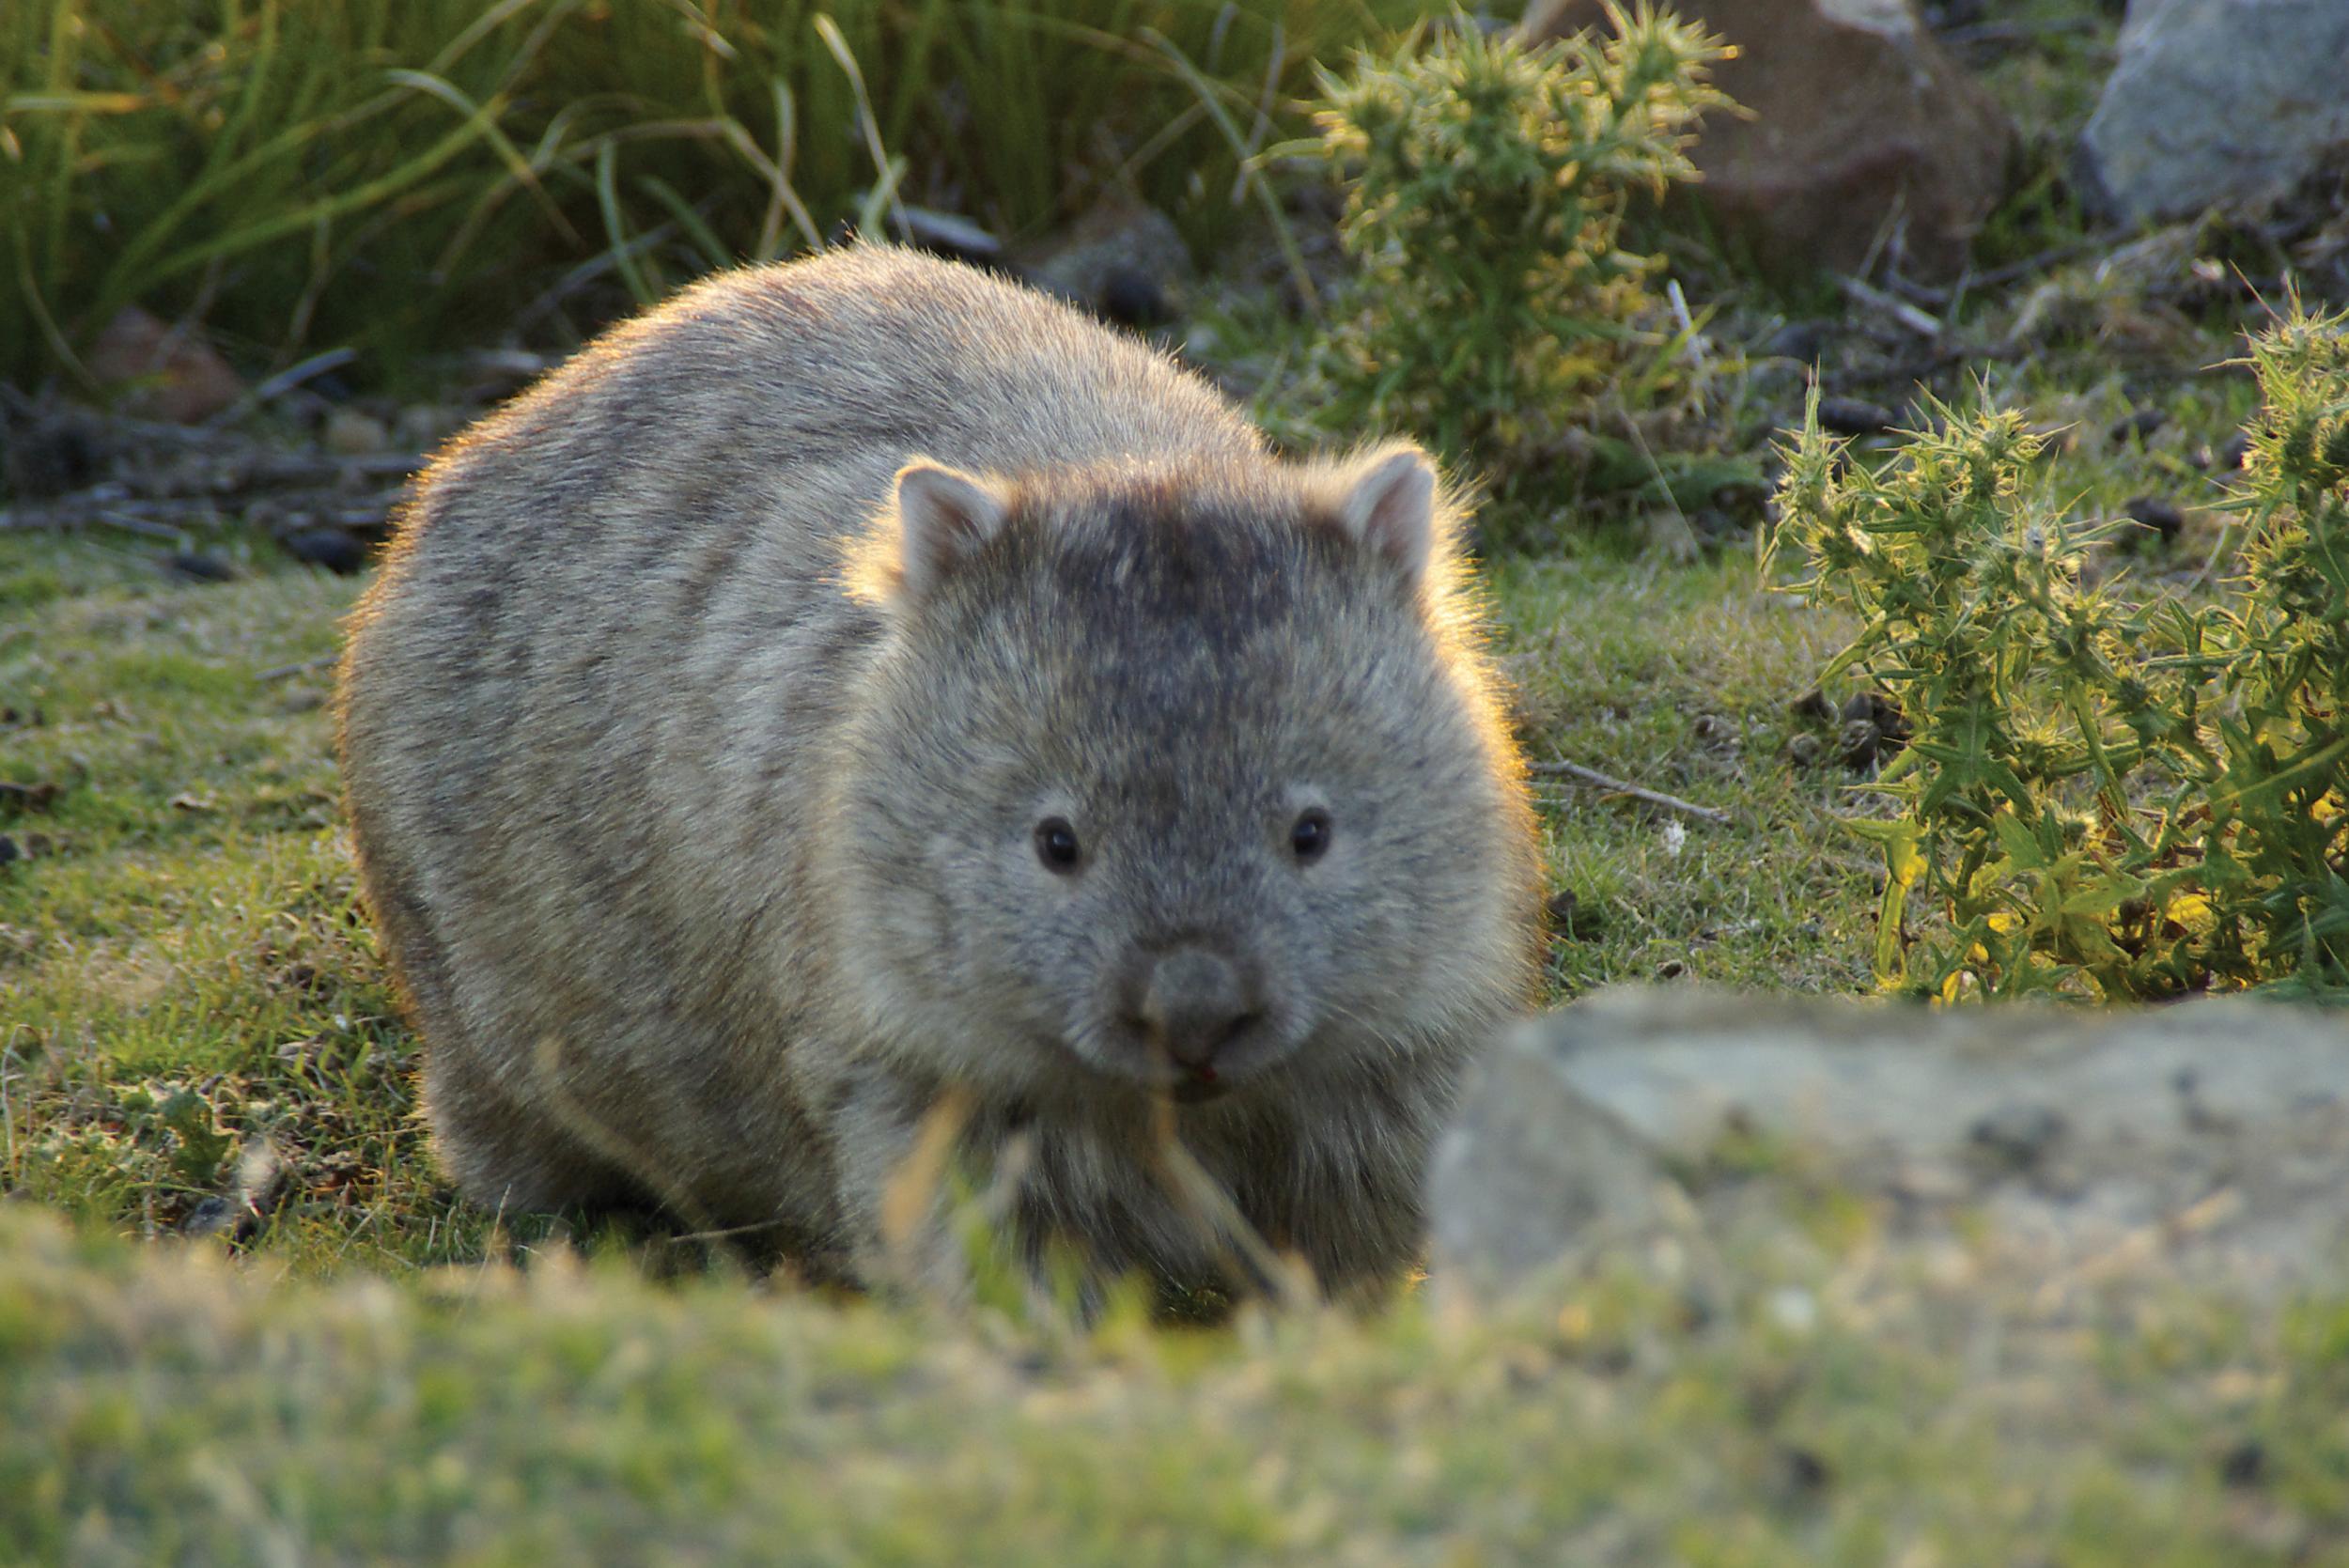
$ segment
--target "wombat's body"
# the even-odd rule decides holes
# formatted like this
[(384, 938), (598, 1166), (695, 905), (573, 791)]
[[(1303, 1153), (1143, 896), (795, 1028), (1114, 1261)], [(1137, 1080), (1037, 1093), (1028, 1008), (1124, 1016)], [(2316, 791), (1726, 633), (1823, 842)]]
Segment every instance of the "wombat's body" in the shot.
[(1316, 468), (1278, 463), (1225, 400), (1161, 358), (1050, 302), (967, 270), (878, 247), (708, 282), (604, 338), (441, 455), (420, 483), (393, 555), (355, 619), (341, 692), (343, 760), (366, 892), (426, 1042), (425, 1100), (441, 1156), (470, 1195), (511, 1211), (655, 1201), (828, 1273), (860, 1275), (879, 1249), (889, 1184), (941, 1100), (967, 1113), (963, 1148), (983, 1157), (1023, 1139), (1017, 1234), (1069, 1236), (1102, 1262), (1184, 1285), (1216, 1283), (1221, 1255), (1162, 1148), (1166, 1127), (1273, 1246), (1299, 1252), (1333, 1289), (1384, 1279), (1414, 1255), (1425, 1148), (1466, 1052), (1527, 996), (1536, 899), (1531, 825), (1430, 470), (1408, 447)]

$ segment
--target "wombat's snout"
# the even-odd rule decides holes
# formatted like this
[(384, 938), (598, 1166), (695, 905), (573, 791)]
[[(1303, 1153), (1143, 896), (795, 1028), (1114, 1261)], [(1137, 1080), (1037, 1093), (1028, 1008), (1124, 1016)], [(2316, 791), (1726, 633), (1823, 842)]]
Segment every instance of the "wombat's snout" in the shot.
[(1216, 1057), (1267, 1016), (1265, 989), (1260, 965), (1192, 941), (1163, 950), (1140, 954), (1127, 970), (1122, 989), (1122, 1019), (1150, 1048), (1200, 1077), (1211, 1079)]

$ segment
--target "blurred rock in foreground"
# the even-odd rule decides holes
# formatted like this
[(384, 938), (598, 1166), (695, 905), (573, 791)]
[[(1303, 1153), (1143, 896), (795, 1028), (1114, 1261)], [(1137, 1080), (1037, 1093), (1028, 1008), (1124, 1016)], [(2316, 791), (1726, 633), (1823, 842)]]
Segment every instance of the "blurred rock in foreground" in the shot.
[(1888, 1004), (1621, 988), (1535, 1019), (1506, 1039), (1479, 1070), (1437, 1156), (1431, 1203), (1437, 1285), (1489, 1293), (1664, 1234), (1702, 1234), (1715, 1209), (1838, 1193), (1860, 1202), (1888, 1247), (1957, 1245), (2058, 1289), (2133, 1270), (2272, 1293), (2349, 1255), (2349, 1017), (2244, 1000), (2197, 1001), (2157, 1010), (1915, 1009)]

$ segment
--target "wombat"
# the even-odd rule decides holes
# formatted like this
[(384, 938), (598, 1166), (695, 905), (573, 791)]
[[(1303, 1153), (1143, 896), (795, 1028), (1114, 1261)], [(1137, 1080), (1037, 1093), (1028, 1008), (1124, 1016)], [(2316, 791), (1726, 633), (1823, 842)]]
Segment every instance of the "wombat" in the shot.
[(424, 1102), (440, 1157), (474, 1200), (510, 1212), (651, 1204), (746, 1236), (815, 1276), (869, 1281), (896, 1251), (892, 1179), (949, 1106), (967, 1158), (1022, 1156), (1003, 1231), (1033, 1262), (1061, 1241), (1096, 1265), (1189, 1291), (1246, 1283), (1198, 1200), (1203, 1170), (1252, 1231), (1336, 1292), (1374, 1290), (1414, 1260), (1426, 1151), (1468, 1052), (1530, 998), (1539, 914), (1534, 827), (1456, 540), (1458, 508), (1420, 450), (1398, 442), (1334, 461), (1284, 462), (1222, 396), (1149, 348), (1004, 280), (881, 245), (709, 279), (607, 334), (436, 456), (403, 510), (395, 548), (354, 615), (340, 689), (340, 749), (364, 891), (425, 1047)]

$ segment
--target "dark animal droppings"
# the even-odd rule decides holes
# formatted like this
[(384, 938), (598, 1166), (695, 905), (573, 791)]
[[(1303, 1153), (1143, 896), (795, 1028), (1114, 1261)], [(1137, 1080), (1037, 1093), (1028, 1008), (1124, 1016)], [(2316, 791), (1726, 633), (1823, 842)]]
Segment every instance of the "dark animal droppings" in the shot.
[(1880, 434), (1893, 427), (1897, 418), (1891, 411), (1882, 406), (1860, 399), (1837, 396), (1820, 398), (1818, 416), (1820, 427), (1830, 433), (1850, 437)]
[(306, 564), (321, 567), (338, 575), (352, 575), (363, 568), (366, 559), (366, 550), (353, 536), (339, 528), (319, 528), (297, 533), (280, 541), (282, 548), (294, 558)]
[(2174, 505), (2158, 497), (2142, 496), (2130, 500), (2126, 507), (2127, 516), (2141, 528), (2155, 532), (2164, 545), (2171, 544), (2182, 532), (2185, 522), (2184, 513)]
[(181, 551), (172, 553), (163, 564), (172, 575), (185, 581), (196, 582), (223, 582), (232, 581), (238, 576), (234, 567), (223, 558), (207, 552)]

